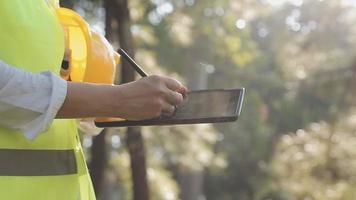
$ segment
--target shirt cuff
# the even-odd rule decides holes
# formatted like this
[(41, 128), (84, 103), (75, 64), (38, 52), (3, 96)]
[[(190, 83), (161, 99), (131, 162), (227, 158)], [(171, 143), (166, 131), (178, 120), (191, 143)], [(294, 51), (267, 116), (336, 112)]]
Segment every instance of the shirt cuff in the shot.
[(67, 81), (66, 81), (62, 79), (58, 76), (53, 73), (49, 72), (40, 73), (50, 78), (52, 83), (52, 89), (51, 96), (49, 104), (47, 111), (37, 118), (24, 126), (21, 128), (24, 133), (25, 137), (29, 139), (34, 139), (38, 134), (47, 130), (48, 130), (56, 116), (58, 112), (62, 106), (65, 100), (67, 93)]

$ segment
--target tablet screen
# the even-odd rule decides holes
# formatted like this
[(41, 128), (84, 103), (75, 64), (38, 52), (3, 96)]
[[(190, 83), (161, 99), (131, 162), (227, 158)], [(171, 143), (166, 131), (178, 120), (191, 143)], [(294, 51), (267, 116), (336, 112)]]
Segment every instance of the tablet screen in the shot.
[(240, 91), (229, 91), (217, 90), (215, 91), (203, 91), (189, 92), (185, 98), (184, 102), (178, 106), (176, 112), (172, 117), (174, 119), (185, 119), (206, 118), (232, 116), (236, 115), (238, 104), (239, 97)]

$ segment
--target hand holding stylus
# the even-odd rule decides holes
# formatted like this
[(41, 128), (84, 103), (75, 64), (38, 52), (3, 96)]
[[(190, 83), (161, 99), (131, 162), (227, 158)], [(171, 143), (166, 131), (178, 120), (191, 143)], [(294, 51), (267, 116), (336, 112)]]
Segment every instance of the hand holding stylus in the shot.
[(134, 82), (132, 82), (118, 86), (118, 95), (116, 99), (118, 100), (118, 109), (127, 114), (120, 116), (125, 119), (135, 120), (148, 119), (160, 116), (161, 115), (169, 115), (173, 114), (175, 110), (175, 106), (183, 102), (183, 93), (185, 93), (187, 89), (183, 85), (177, 81), (173, 79), (160, 76), (155, 75), (146, 77)]
[[(145, 109), (148, 113), (141, 113), (145, 116), (142, 117), (152, 118), (152, 114), (156, 117), (160, 116), (161, 114), (166, 115), (170, 115), (174, 113), (178, 104), (182, 103), (185, 94), (188, 90), (181, 83), (174, 79), (169, 78), (155, 75), (149, 76), (123, 49), (119, 49), (118, 52), (121, 56), (129, 62), (131, 67), (133, 67), (135, 71), (144, 78), (140, 80), (130, 84), (146, 84), (143, 91), (138, 91), (134, 92), (135, 88), (131, 88), (131, 94), (134, 94), (132, 98), (134, 99), (139, 96), (139, 100), (145, 100), (142, 102), (142, 107), (153, 109), (154, 110)], [(154, 103), (152, 105), (144, 105), (148, 102)], [(150, 97), (155, 98), (151, 101), (147, 101)], [(134, 119), (132, 118), (126, 118), (124, 119)]]

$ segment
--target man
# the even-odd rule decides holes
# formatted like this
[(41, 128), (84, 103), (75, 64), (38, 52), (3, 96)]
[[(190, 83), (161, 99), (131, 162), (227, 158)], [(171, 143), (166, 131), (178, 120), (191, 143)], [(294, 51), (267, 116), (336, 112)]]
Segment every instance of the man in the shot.
[(53, 73), (59, 71), (64, 51), (64, 38), (62, 29), (54, 12), (54, 8), (59, 2), (42, 0), (2, 0), (0, 4), (0, 167), (0, 199), (23, 200), (75, 200), (79, 199), (88, 200), (95, 199), (93, 190), (75, 125), (71, 118), (94, 117), (117, 117), (129, 119), (146, 119), (174, 112), (174, 106), (182, 102), (186, 88), (177, 81), (166, 77), (152, 76), (130, 83), (118, 86), (68, 82), (61, 79)]

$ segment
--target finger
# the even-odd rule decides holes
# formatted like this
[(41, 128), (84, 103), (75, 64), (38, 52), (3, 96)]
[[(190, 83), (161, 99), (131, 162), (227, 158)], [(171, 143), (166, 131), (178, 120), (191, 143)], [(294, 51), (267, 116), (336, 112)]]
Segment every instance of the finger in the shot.
[(169, 116), (173, 114), (175, 111), (175, 106), (172, 105), (167, 102), (166, 101), (163, 105), (162, 110), (162, 114), (165, 115), (169, 115)]
[(180, 93), (184, 93), (187, 89), (178, 81), (174, 79), (166, 77), (165, 79), (165, 83), (168, 89), (169, 87), (169, 89)]
[(184, 99), (183, 95), (177, 92), (172, 91), (167, 89), (166, 94), (166, 100), (172, 105), (177, 105), (182, 103)]
[(188, 91), (188, 89), (184, 86), (182, 86), (177, 92), (181, 93), (184, 97)]
[(182, 93), (183, 99), (185, 99), (187, 98), (188, 89), (185, 87), (183, 87), (180, 91), (176, 91), (179, 92), (181, 95)]

